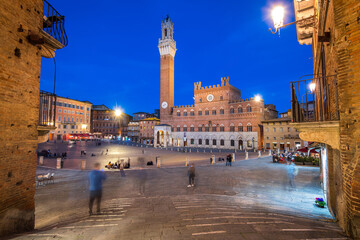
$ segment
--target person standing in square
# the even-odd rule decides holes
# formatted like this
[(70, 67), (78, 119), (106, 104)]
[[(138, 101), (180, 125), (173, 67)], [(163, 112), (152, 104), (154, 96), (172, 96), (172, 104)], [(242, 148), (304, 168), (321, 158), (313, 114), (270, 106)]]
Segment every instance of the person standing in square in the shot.
[(94, 200), (96, 199), (97, 203), (97, 214), (101, 213), (100, 212), (100, 207), (102, 195), (102, 183), (105, 179), (106, 181), (106, 176), (104, 172), (100, 170), (100, 163), (96, 163), (94, 164), (94, 168), (89, 174), (89, 189), (90, 193), (89, 208), (89, 215), (93, 215), (92, 209)]
[(189, 180), (189, 184), (188, 187), (190, 187), (194, 186), (195, 172), (195, 167), (193, 162), (192, 164), (190, 164), (188, 171)]

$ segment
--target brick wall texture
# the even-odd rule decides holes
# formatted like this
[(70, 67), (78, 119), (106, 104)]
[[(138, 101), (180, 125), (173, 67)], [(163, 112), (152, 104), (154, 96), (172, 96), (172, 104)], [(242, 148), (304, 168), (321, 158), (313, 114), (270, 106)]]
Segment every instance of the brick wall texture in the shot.
[(347, 209), (346, 213), (348, 218), (346, 230), (356, 238), (360, 238), (360, 144), (360, 51), (360, 1), (356, 0), (334, 0), (335, 41), (337, 62), (338, 66), (337, 71), (337, 75), (339, 98), (340, 122), (340, 152), (344, 183), (344, 190)]
[(39, 101), (39, 93), (41, 58), (40, 49), (28, 43), (26, 37), (30, 31), (37, 34), (42, 26), (42, 20), (43, 4), (42, 0), (13, 0), (11, 1), (0, 1), (0, 93), (0, 186), (0, 236), (33, 229), (34, 225), (34, 205), (36, 162), (37, 132)]
[[(336, 75), (335, 81), (332, 79), (326, 83), (329, 89), (328, 97), (331, 117), (336, 116), (337, 112), (336, 104), (338, 100), (340, 120), (340, 150), (331, 150), (328, 159), (329, 159), (330, 179), (334, 183), (332, 187), (334, 196), (330, 197), (333, 202), (332, 208), (342, 228), (349, 234), (356, 239), (360, 239), (360, 123), (360, 0), (341, 0), (325, 1), (317, 0), (314, 4), (318, 19), (313, 38), (314, 73), (328, 76), (332, 75)], [(330, 32), (330, 41), (322, 43), (317, 40), (325, 32)]]
[(160, 108), (160, 114), (162, 117), (162, 119), (166, 119), (170, 113), (171, 109), (174, 105), (174, 59), (175, 58), (170, 55), (163, 55), (165, 56), (161, 56), (160, 63), (160, 86), (161, 84), (160, 93), (160, 106), (165, 101), (167, 102), (168, 106), (167, 108)]

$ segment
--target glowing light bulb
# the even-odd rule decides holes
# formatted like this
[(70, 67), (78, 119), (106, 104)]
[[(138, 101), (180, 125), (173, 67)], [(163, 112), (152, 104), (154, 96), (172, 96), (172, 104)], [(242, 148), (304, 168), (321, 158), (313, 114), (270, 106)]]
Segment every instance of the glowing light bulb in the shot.
[(284, 15), (285, 11), (283, 7), (282, 6), (278, 6), (274, 8), (272, 12), (272, 16), (274, 24), (274, 26), (277, 30), (279, 28), (283, 25), (284, 19)]
[(118, 116), (122, 115), (121, 114), (121, 110), (117, 109), (115, 111), (115, 115)]
[(314, 83), (310, 83), (309, 86), (310, 91), (313, 92), (314, 92), (315, 88), (316, 88), (316, 84)]

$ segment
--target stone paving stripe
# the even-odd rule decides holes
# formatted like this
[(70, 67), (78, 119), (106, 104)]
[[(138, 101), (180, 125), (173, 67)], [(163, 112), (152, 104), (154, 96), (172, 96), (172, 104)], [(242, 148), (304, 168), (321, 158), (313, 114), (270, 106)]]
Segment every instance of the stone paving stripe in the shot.
[(270, 217), (252, 217), (236, 216), (222, 216), (218, 217), (214, 217), (200, 218), (187, 219), (183, 219), (184, 221), (201, 220), (206, 220), (217, 219), (228, 218), (232, 219), (230, 218), (237, 219), (276, 219), (278, 218)]
[(193, 236), (203, 235), (214, 234), (226, 233), (226, 231), (212, 231), (210, 232), (204, 232), (196, 233), (192, 233)]
[(348, 240), (351, 238), (307, 238), (305, 239), (298, 239), (301, 240)]
[(193, 208), (202, 208), (205, 206), (181, 206), (179, 207), (175, 207), (176, 209), (180, 209)]
[(94, 222), (99, 221), (112, 221), (121, 220), (124, 218), (111, 218), (109, 219), (91, 219), (80, 221), (81, 222), (91, 222), (96, 221)]
[(126, 216), (124, 214), (114, 215), (110, 215), (104, 214), (106, 215), (93, 215), (90, 217), (115, 217)]
[(298, 231), (302, 232), (309, 231), (325, 231), (321, 229), (281, 229), (281, 231), (285, 231), (294, 232)]
[[(277, 214), (258, 213), (251, 213), (235, 212), (226, 212), (222, 211), (216, 212), (211, 211), (209, 212), (200, 212), (192, 213), (194, 212), (188, 213), (180, 213), (180, 215), (184, 216), (188, 215), (192, 215), (196, 214), (194, 215), (213, 214), (225, 214), (242, 215), (261, 215), (274, 216), (274, 218)], [(189, 211), (188, 209), (187, 211)]]
[(269, 222), (264, 221), (262, 222), (243, 222), (225, 223), (216, 223), (206, 224), (202, 224), (186, 225), (186, 227), (201, 227), (210, 226), (227, 225), (243, 225), (260, 224), (274, 224), (276, 223), (293, 224), (295, 223), (289, 223), (282, 221), (267, 221)]
[(118, 224), (103, 224), (101, 225), (91, 225), (77, 226), (61, 227), (64, 229), (69, 229), (82, 228), (86, 228), (101, 227), (107, 227), (114, 226), (118, 226)]
[(29, 236), (33, 236), (46, 237), (54, 237), (52, 238), (59, 237), (64, 237), (64, 235), (56, 234), (47, 234), (36, 233), (32, 234), (29, 234)]
[(239, 207), (230, 207), (222, 208), (210, 207), (206, 205), (198, 206), (189, 205), (187, 206), (177, 206), (174, 208), (179, 209), (194, 208), (205, 208), (207, 210), (215, 209), (216, 210), (225, 210), (236, 209)]
[(109, 214), (122, 213), (127, 212), (125, 210), (123, 211), (104, 211), (103, 214)]

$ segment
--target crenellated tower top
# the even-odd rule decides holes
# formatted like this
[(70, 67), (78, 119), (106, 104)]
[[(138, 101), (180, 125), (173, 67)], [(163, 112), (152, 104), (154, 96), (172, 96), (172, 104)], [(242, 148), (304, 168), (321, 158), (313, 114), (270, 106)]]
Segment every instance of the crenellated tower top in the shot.
[(158, 48), (161, 56), (166, 55), (170, 55), (173, 57), (175, 57), (176, 50), (176, 43), (173, 38), (174, 26), (174, 25), (169, 16), (167, 14), (167, 17), (163, 20), (161, 24), (162, 32), (162, 38), (160, 39), (159, 40)]

